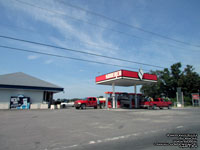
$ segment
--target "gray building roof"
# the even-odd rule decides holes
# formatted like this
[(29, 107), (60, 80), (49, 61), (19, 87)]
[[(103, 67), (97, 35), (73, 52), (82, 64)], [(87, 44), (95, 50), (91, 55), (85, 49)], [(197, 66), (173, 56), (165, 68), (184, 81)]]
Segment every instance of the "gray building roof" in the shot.
[(57, 92), (65, 90), (61, 87), (56, 85), (45, 81), (29, 75), (21, 72), (17, 72), (17, 73), (6, 74), (4, 75), (0, 75), (0, 88), (12, 88), (29, 89), (42, 90), (49, 91), (53, 91)]

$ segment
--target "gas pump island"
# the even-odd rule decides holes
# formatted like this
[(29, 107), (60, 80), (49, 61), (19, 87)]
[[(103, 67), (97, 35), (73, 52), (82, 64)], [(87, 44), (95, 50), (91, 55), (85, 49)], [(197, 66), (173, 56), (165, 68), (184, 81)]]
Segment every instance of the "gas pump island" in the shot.
[[(116, 97), (115, 86), (121, 86), (125, 87), (134, 86), (134, 93), (131, 95), (134, 95), (134, 107), (137, 108), (138, 108), (139, 104), (138, 103), (138, 94), (136, 93), (137, 89), (137, 85), (142, 85), (146, 84), (157, 83), (157, 76), (152, 74), (144, 73), (140, 68), (139, 72), (130, 71), (126, 70), (120, 70), (106, 74), (99, 76), (96, 77), (96, 84), (103, 85), (108, 85), (112, 86), (112, 92), (106, 92), (106, 94), (112, 94), (112, 108), (117, 108), (117, 101)], [(106, 108), (108, 108), (108, 98), (106, 95)], [(129, 105), (129, 108), (132, 108), (132, 105)], [(130, 102), (131, 104), (131, 99)]]

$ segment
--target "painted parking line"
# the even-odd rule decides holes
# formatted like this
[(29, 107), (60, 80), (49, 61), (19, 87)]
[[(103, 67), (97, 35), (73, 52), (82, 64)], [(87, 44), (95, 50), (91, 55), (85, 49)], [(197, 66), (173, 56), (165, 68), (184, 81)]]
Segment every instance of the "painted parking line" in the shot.
[[(72, 148), (76, 147), (81, 146), (91, 145), (101, 143), (109, 142), (118, 140), (125, 139), (132, 137), (138, 136), (144, 134), (156, 133), (162, 131), (166, 131), (166, 129), (160, 129), (158, 130), (152, 130), (143, 132), (139, 132), (130, 134), (124, 135), (113, 137), (103, 139), (99, 140), (94, 140), (87, 142), (84, 143), (86, 144), (76, 144), (68, 146), (63, 146), (52, 149), (53, 150), (60, 150), (65, 149)], [(178, 127), (174, 127), (177, 128), (183, 128), (183, 126), (176, 126)], [(46, 149), (44, 150), (49, 150), (47, 149)], [(174, 129), (173, 127), (172, 129)]]
[(176, 128), (178, 129), (179, 128), (183, 128), (183, 126), (177, 126)]

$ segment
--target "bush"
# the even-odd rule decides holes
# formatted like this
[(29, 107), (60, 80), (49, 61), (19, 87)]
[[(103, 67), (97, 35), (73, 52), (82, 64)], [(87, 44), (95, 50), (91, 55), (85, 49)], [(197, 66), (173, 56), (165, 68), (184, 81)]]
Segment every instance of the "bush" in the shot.
[[(191, 97), (189, 97), (185, 96), (184, 99), (184, 106), (191, 106), (192, 105), (192, 101)], [(177, 103), (177, 99), (175, 98), (171, 98), (171, 100), (173, 104), (173, 105)]]
[(184, 97), (184, 105), (187, 106), (191, 106), (192, 105), (192, 101), (191, 97)]
[(175, 106), (173, 105), (177, 103), (177, 99), (175, 98), (174, 98), (169, 99), (171, 100), (173, 106)]

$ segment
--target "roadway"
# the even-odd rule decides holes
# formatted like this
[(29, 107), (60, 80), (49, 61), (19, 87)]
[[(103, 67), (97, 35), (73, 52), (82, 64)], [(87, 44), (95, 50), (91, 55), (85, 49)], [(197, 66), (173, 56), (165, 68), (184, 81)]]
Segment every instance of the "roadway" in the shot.
[[(169, 109), (157, 110), (142, 110), (144, 109), (130, 110), (123, 109), (115, 110), (100, 110), (96, 109), (76, 110), (73, 108), (68, 109), (54, 110), (12, 110), (0, 111), (0, 150), (36, 150), (34, 149), (43, 150), (81, 150), (86, 149), (91, 150), (95, 149), (96, 150), (128, 150), (132, 149), (143, 150), (163, 150), (184, 149), (177, 146), (155, 146), (155, 143), (172, 143), (172, 140), (178, 138), (167, 137), (167, 133), (174, 134), (180, 134), (191, 133), (200, 135), (200, 108), (184, 108), (168, 110)], [(197, 138), (199, 146), (200, 144), (200, 139)], [(184, 148), (185, 150), (191, 148)], [(192, 149), (198, 149), (197, 147)]]

